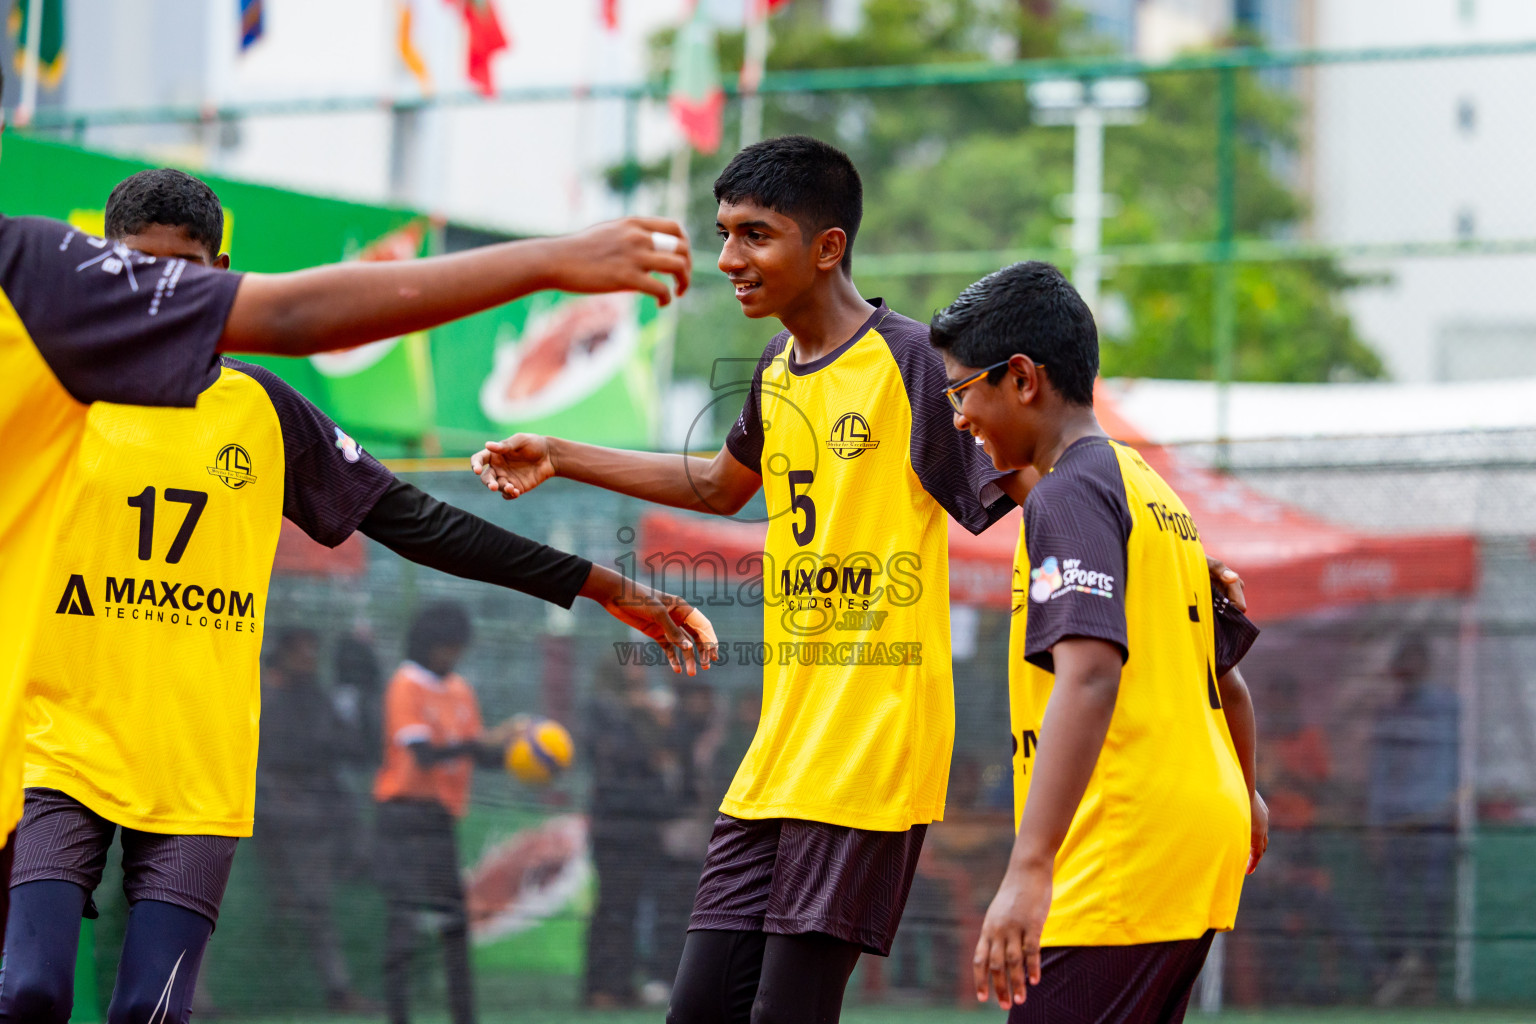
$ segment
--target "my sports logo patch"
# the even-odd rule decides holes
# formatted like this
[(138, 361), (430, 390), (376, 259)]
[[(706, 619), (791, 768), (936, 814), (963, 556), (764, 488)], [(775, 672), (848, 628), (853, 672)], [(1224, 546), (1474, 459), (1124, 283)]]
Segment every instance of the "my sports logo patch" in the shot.
[(1083, 593), (1113, 599), (1115, 581), (1113, 575), (1083, 568), (1081, 559), (1064, 559), (1059, 561), (1055, 556), (1049, 556), (1039, 566), (1031, 570), (1030, 599), (1037, 603), (1043, 603), (1068, 593)]
[(349, 463), (356, 463), (361, 459), (362, 447), (339, 427), (335, 427), (335, 447), (341, 451), (344, 459)]

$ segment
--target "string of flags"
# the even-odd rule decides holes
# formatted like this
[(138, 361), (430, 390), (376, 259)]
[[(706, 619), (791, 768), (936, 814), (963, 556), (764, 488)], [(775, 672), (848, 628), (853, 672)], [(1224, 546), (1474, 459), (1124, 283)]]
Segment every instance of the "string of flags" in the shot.
[[(718, 63), (715, 26), (703, 2), (684, 0), (685, 16), (673, 43), (667, 101), (675, 126), (694, 149), (707, 153), (717, 152), (722, 140), (725, 97)], [(399, 58), (425, 94), (435, 90), (431, 69), (415, 39), (424, 5), (441, 1), (463, 20), (466, 40), (465, 75), (480, 94), (491, 98), (496, 92), (492, 64), (497, 54), (511, 49), (512, 41), (500, 22), (495, 0), (396, 0), (396, 42)], [(21, 32), (30, 3), (42, 3), (50, 14), (45, 16), (44, 65), (62, 70), (62, 17), (51, 17), (51, 11), (61, 9), (64, 0), (15, 0), (12, 13), (12, 33)], [(264, 0), (238, 0), (240, 19), (240, 47), (243, 53), (261, 39), (264, 32)], [(765, 22), (769, 15), (789, 0), (743, 0), (748, 30)], [(620, 0), (596, 0), (598, 20), (607, 31), (616, 32), (620, 24)], [(741, 87), (744, 92), (755, 92), (763, 72), (760, 61), (741, 70)], [(50, 35), (49, 22), (57, 26), (56, 37)]]
[(250, 49), (264, 34), (264, 0), (239, 0), (240, 26), (240, 49), (242, 53)]
[[(691, 11), (674, 39), (668, 95), (669, 109), (677, 128), (692, 147), (702, 153), (716, 153), (722, 140), (725, 99), (718, 63), (715, 28), (703, 5), (696, 0), (690, 0)], [(787, 4), (788, 0), (745, 0), (748, 33), (756, 26), (765, 28), (766, 19), (776, 9)], [(741, 69), (740, 81), (743, 92), (755, 92), (761, 80), (764, 68), (749, 61)]]
[(36, 10), (41, 16), (38, 81), (44, 88), (57, 88), (61, 81), (66, 65), (64, 0), (14, 0), (10, 13), (8, 27), (13, 44), (12, 48), (16, 71), (24, 76), (26, 72), (28, 29), (30, 19)]
[[(478, 92), (488, 97), (496, 93), (491, 63), (497, 54), (512, 47), (512, 40), (503, 28), (494, 0), (443, 0), (463, 21), (466, 32), (466, 54), (465, 73)], [(424, 93), (432, 93), (434, 86), (433, 77), (427, 62), (416, 43), (415, 30), (419, 22), (419, 8), (432, 0), (396, 0), (396, 43), (401, 62), (415, 79)]]

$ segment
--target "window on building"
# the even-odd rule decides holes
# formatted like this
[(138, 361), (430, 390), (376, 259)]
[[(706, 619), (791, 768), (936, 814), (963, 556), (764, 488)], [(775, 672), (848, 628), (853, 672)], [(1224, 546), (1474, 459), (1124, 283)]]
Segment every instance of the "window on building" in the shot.
[(1456, 120), (1457, 127), (1463, 135), (1472, 135), (1476, 127), (1477, 114), (1476, 105), (1473, 99), (1464, 97), (1457, 103)]
[(1463, 207), (1456, 213), (1455, 230), (1457, 239), (1461, 241), (1470, 241), (1475, 237), (1476, 231), (1475, 215), (1470, 207)]

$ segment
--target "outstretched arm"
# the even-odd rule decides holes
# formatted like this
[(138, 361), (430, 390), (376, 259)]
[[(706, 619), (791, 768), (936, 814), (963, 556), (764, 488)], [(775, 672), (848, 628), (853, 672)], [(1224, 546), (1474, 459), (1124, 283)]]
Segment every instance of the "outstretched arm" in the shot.
[(598, 486), (657, 504), (729, 516), (740, 510), (762, 486), (762, 478), (724, 448), (711, 459), (678, 454), (625, 451), (529, 434), (519, 434), (499, 442), (490, 442), (471, 458), (471, 467), (488, 487), (508, 500), (520, 496), (554, 475)]
[(1256, 788), (1256, 720), (1250, 692), (1239, 670), (1234, 667), (1217, 681), (1222, 708), (1244, 777), (1251, 803), (1251, 843), (1247, 874), (1253, 874), (1268, 847), (1268, 807)]
[(615, 571), (506, 531), (397, 480), (386, 490), (357, 529), (414, 562), (458, 576), (514, 589), (568, 607), (577, 595), (596, 601), (615, 617), (652, 638), (662, 646), (675, 670), (691, 674), (708, 667), (718, 654), (714, 630), (707, 618), (684, 600), (626, 579)]
[(1040, 939), (1051, 903), (1053, 863), (1091, 778), (1110, 725), (1117, 699), (1123, 658), (1117, 646), (1096, 639), (1069, 638), (1051, 647), (1056, 681), (1042, 722), (1028, 798), (1005, 877), (986, 915), (972, 963), (978, 1001), (987, 1001), (989, 987), (1003, 1009), (1026, 1001), (1025, 981), (1040, 983)]
[(413, 756), (419, 767), (428, 768), (440, 763), (466, 757), (472, 758), (479, 767), (497, 768), (504, 760), (508, 742), (492, 742), (483, 738), (438, 745), (425, 737), (407, 742), (404, 746)]
[[(575, 235), (503, 243), (445, 256), (395, 262), (352, 262), (281, 274), (246, 274), (240, 283), (219, 344), (220, 350), (297, 356), (350, 347), (429, 328), (547, 289), (592, 293), (632, 290), (653, 294), (663, 306), (672, 299), (669, 287), (651, 273), (672, 274), (679, 295), (687, 289), (692, 264), (687, 241), (673, 220), (636, 217), (602, 224)], [(656, 249), (653, 231), (678, 237), (675, 252)]]

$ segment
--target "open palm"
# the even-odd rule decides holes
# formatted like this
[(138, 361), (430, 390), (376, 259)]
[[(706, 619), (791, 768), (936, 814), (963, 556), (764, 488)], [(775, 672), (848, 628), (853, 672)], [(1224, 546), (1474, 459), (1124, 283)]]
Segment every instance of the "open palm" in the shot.
[(520, 433), (501, 441), (488, 442), (483, 450), (474, 454), (471, 459), (471, 468), (491, 490), (500, 492), (505, 499), (511, 500), (533, 489), (556, 474), (547, 438), (539, 435)]

